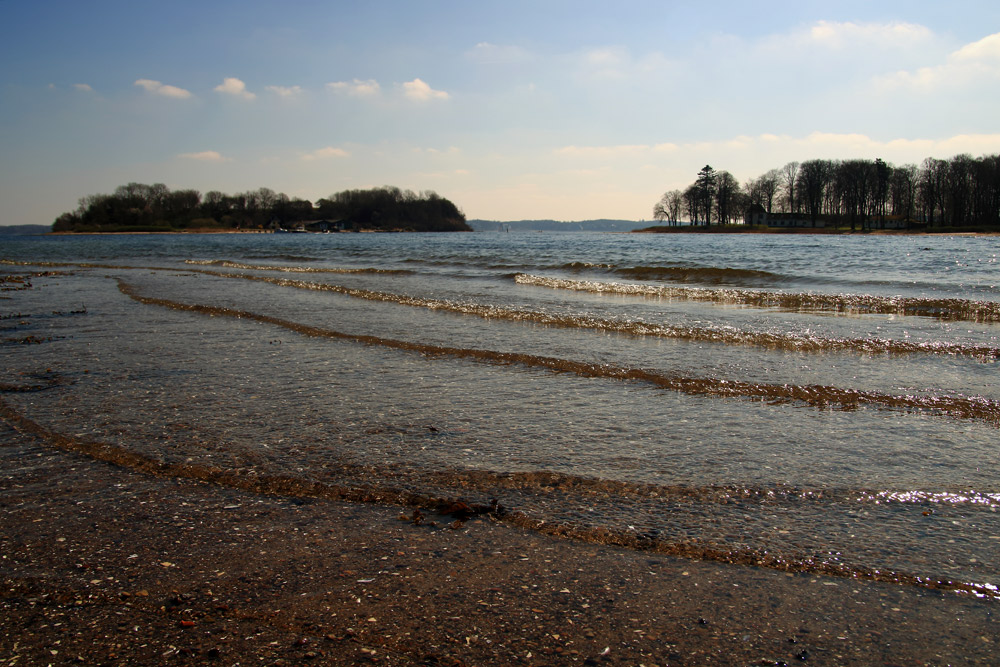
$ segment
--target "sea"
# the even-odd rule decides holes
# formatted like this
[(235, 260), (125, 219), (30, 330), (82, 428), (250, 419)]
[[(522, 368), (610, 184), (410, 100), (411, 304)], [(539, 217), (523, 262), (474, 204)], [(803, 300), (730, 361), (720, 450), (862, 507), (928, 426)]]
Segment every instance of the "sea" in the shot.
[(89, 445), (133, 455), (187, 475), (202, 469), (211, 479), (255, 480), (260, 492), (343, 497), (415, 505), (452, 501), (539, 532), (689, 558), (952, 591), (956, 595), (1000, 599), (1000, 236), (533, 233), (0, 236), (0, 396), (9, 425), (22, 431), (27, 423), (54, 442)]

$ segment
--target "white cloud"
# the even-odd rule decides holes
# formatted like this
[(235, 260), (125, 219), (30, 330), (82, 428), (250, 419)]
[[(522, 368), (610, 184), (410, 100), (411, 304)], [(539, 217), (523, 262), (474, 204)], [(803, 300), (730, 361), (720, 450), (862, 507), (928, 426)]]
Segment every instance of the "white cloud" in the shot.
[(89, 85), (84, 83), (77, 83), (72, 86), (77, 90), (83, 92), (93, 92), (93, 88)]
[(296, 85), (294, 86), (266, 86), (266, 90), (275, 94), (281, 97), (288, 98), (295, 97), (303, 93), (301, 86)]
[(985, 63), (1000, 64), (1000, 33), (995, 33), (975, 42), (964, 46), (953, 54), (952, 59), (956, 62), (978, 62)]
[(256, 95), (246, 90), (246, 84), (241, 80), (234, 77), (225, 77), (223, 83), (214, 88), (215, 91), (249, 100), (255, 99)]
[(327, 84), (327, 88), (333, 91), (359, 97), (370, 97), (378, 94), (380, 90), (378, 82), (372, 79), (361, 81), (363, 80), (355, 79), (351, 82), (332, 82)]
[(147, 79), (138, 79), (133, 84), (143, 88), (147, 91), (154, 94), (179, 99), (184, 99), (192, 97), (192, 94), (187, 90), (173, 86), (164, 84), (159, 81)]
[(435, 90), (419, 78), (416, 78), (412, 81), (403, 83), (402, 87), (407, 98), (422, 102), (437, 99), (448, 99), (449, 95), (447, 92)]
[(177, 156), (180, 158), (206, 162), (224, 162), (230, 160), (222, 156), (219, 152), (213, 150), (209, 150), (205, 151), (190, 153), (184, 153)]
[(933, 93), (945, 88), (951, 88), (971, 85), (982, 86), (987, 79), (1000, 79), (1000, 33), (994, 33), (978, 41), (968, 44), (949, 54), (944, 62), (937, 65), (919, 68), (914, 70), (902, 70), (876, 80), (877, 84), (893, 88), (905, 88), (924, 93)]
[(302, 156), (302, 160), (315, 160), (335, 158), (343, 158), (350, 157), (350, 153), (344, 149), (328, 146), (306, 154)]

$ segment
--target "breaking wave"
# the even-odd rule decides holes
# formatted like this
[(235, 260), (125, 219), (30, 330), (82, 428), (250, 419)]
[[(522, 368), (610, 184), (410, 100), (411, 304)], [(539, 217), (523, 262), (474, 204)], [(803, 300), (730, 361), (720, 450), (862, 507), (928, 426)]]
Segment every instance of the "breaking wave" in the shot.
[(191, 265), (216, 266), (246, 270), (253, 270), (294, 273), (365, 274), (409, 274), (413, 271), (399, 269), (359, 268), (327, 268), (273, 265), (262, 265), (242, 263), (229, 260), (193, 260), (189, 259), (184, 262)]
[(891, 297), (862, 294), (835, 294), (787, 293), (740, 289), (711, 289), (558, 279), (520, 273), (513, 278), (519, 284), (584, 292), (629, 295), (767, 308), (775, 308), (796, 312), (821, 312), (871, 314), (887, 314), (930, 317), (945, 320), (962, 320), (987, 323), (1000, 322), (1000, 302), (949, 298)]
[(615, 273), (636, 280), (663, 280), (679, 282), (694, 282), (716, 284), (735, 284), (767, 282), (775, 282), (780, 280), (784, 277), (767, 271), (716, 267), (681, 267), (659, 266), (639, 266), (635, 267), (615, 269)]

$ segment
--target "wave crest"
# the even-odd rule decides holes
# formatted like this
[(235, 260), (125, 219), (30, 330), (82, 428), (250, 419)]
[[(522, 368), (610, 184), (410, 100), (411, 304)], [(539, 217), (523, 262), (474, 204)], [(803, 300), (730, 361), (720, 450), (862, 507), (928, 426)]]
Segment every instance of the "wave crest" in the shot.
[(677, 300), (699, 301), (730, 305), (743, 305), (762, 308), (775, 308), (797, 312), (822, 312), (922, 316), (945, 320), (961, 320), (987, 323), (1000, 322), (1000, 302), (947, 298), (941, 299), (897, 296), (889, 297), (864, 294), (829, 294), (772, 292), (759, 290), (676, 287), (625, 283), (570, 280), (518, 273), (514, 281), (520, 284), (576, 291), (653, 297)]

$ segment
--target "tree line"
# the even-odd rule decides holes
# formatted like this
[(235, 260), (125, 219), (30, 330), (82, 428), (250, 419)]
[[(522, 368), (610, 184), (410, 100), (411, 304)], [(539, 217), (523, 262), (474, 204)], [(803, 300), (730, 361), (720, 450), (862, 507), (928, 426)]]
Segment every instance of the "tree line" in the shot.
[(750, 206), (759, 206), (769, 214), (782, 213), (800, 215), (815, 224), (821, 218), (837, 226), (850, 226), (851, 230), (880, 228), (888, 219), (935, 228), (964, 227), (986, 229), (1000, 228), (1000, 155), (986, 155), (976, 159), (968, 154), (959, 154), (949, 160), (926, 158), (920, 166), (909, 164), (897, 167), (880, 159), (825, 160), (821, 159), (789, 163), (742, 184), (728, 171), (718, 171), (707, 165), (699, 171), (696, 180), (687, 189), (667, 191), (654, 206), (653, 219), (675, 225), (684, 219), (694, 224), (740, 224)]
[(362, 190), (342, 191), (314, 203), (265, 188), (232, 195), (213, 190), (204, 194), (192, 189), (172, 190), (162, 184), (129, 183), (118, 187), (112, 194), (98, 194), (81, 197), (76, 210), (61, 214), (53, 224), (53, 232), (177, 231), (189, 229), (258, 230), (288, 227), (321, 220), (337, 221), (354, 230), (469, 231), (464, 214), (450, 201), (431, 191), (417, 193), (391, 186)]

